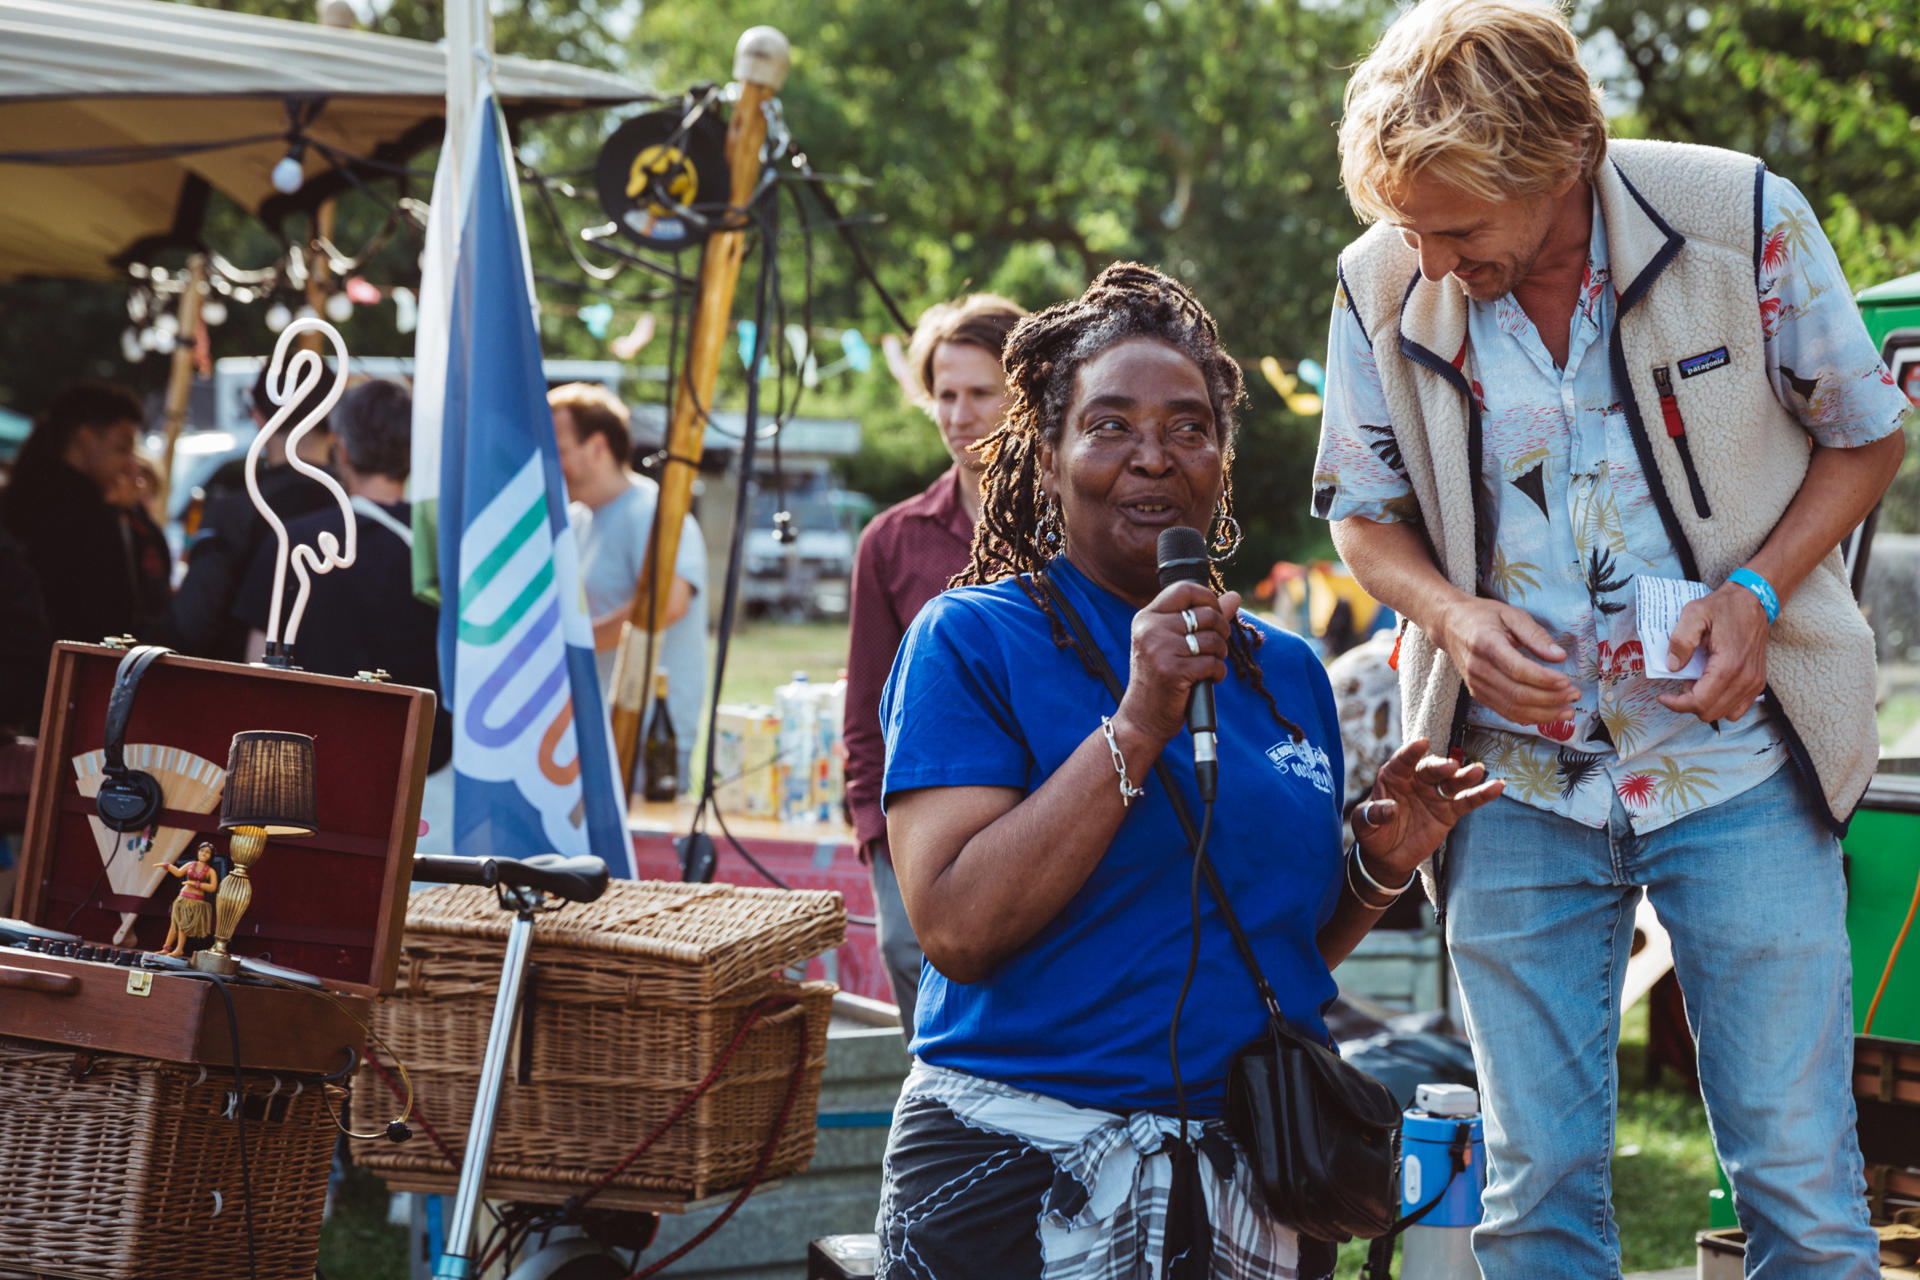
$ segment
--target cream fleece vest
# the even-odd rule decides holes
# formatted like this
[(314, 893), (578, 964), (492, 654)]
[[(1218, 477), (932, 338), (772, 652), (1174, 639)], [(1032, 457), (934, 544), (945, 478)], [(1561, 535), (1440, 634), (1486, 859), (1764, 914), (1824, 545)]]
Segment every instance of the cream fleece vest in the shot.
[[(1643, 141), (1613, 141), (1596, 181), (1617, 297), (1615, 328), (1607, 337), (1613, 382), (1663, 521), (1688, 577), (1715, 587), (1762, 546), (1804, 480), (1812, 447), (1806, 432), (1774, 396), (1763, 365), (1763, 335), (1756, 302), (1762, 165), (1754, 158), (1714, 148)], [(1378, 224), (1347, 249), (1340, 262), (1342, 289), (1373, 346), (1392, 423), (1437, 563), (1454, 586), (1475, 593), (1491, 542), (1476, 516), (1480, 417), (1454, 359), (1467, 341), (1467, 302), (1456, 283), (1423, 281), (1416, 254), (1390, 226)], [(1768, 698), (1791, 755), (1825, 805), (1829, 825), (1841, 832), (1877, 766), (1874, 644), (1834, 550), (1786, 601), (1768, 639)], [(1456, 743), (1464, 717), (1463, 684), (1453, 663), (1418, 627), (1407, 626), (1399, 659), (1406, 736)], [(1655, 371), (1664, 371), (1685, 430), (1676, 440), (1665, 418)], [(1681, 361), (1709, 355), (1705, 372), (1682, 379)]]

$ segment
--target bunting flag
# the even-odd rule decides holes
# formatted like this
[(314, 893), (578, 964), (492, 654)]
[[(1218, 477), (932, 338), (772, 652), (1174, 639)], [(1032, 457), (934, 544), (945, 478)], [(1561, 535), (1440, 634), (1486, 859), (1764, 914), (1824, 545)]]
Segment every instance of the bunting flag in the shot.
[[(461, 854), (523, 857), (546, 852), (599, 855), (616, 876), (632, 877), (633, 867), (608, 718), (602, 701), (544, 380), (524, 224), (505, 150), (503, 123), (492, 96), (485, 92), (472, 115), (445, 314), (429, 306), (431, 282), (422, 290), (422, 351), (430, 322), (444, 325), (443, 411), (439, 416), (437, 510), (441, 673), (455, 725), (453, 847)], [(436, 185), (436, 213), (456, 210)]]

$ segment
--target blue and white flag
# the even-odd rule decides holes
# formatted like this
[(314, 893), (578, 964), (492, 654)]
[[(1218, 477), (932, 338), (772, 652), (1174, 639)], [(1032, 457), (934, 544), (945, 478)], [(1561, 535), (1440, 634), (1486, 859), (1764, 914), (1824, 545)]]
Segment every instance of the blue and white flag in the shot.
[(599, 855), (617, 877), (634, 875), (609, 722), (602, 700), (545, 385), (525, 234), (496, 102), (485, 94), (473, 114), (462, 196), (446, 348), (437, 520), (441, 596), (440, 665), (454, 724), (454, 851), (463, 855), (525, 857), (546, 852)]

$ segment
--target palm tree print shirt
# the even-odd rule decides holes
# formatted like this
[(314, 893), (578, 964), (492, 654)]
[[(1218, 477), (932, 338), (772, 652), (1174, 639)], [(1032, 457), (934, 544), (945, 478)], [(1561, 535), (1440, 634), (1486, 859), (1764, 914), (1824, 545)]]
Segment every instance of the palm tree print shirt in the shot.
[[(1647, 832), (1739, 794), (1773, 774), (1788, 758), (1763, 702), (1739, 719), (1711, 725), (1665, 708), (1655, 698), (1679, 685), (1645, 677), (1635, 609), (1635, 576), (1682, 577), (1614, 392), (1606, 348), (1616, 303), (1601, 212), (1596, 199), (1588, 261), (1564, 370), (1556, 367), (1531, 320), (1511, 296), (1469, 305), (1468, 340), (1459, 357), (1483, 413), (1483, 488), (1496, 544), (1480, 594), (1515, 604), (1537, 618), (1570, 656), (1560, 667), (1577, 682), (1581, 694), (1573, 719), (1553, 724), (1515, 725), (1475, 702), (1468, 712), (1466, 751), (1508, 782), (1507, 795), (1596, 828), (1605, 826), (1617, 797), (1636, 831)], [(1763, 257), (1756, 298), (1766, 334), (1767, 371), (1776, 395), (1823, 447), (1859, 447), (1900, 428), (1908, 407), (1863, 328), (1835, 256), (1803, 196), (1786, 180), (1768, 175), (1763, 193)], [(1383, 523), (1420, 519), (1380, 389), (1374, 351), (1344, 298), (1336, 297), (1330, 339), (1322, 438), (1313, 481), (1315, 514), (1331, 521), (1357, 516)]]

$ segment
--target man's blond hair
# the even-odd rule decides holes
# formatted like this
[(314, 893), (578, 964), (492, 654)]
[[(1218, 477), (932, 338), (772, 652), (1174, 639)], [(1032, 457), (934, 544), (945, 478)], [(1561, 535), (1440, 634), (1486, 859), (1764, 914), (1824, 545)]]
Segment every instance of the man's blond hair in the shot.
[(1394, 23), (1349, 80), (1339, 134), (1342, 180), (1356, 213), (1367, 223), (1393, 218), (1411, 180), (1427, 176), (1481, 200), (1498, 201), (1550, 191), (1576, 175), (1591, 178), (1605, 158), (1607, 130), (1599, 93), (1579, 60), (1578, 44), (1554, 0), (1423, 0)]
[(952, 301), (935, 304), (922, 314), (913, 332), (906, 358), (916, 384), (906, 388), (913, 401), (931, 411), (934, 399), (933, 359), (939, 346), (945, 343), (976, 346), (1000, 362), (1009, 334), (1029, 312), (1005, 296), (988, 293), (976, 293)]

